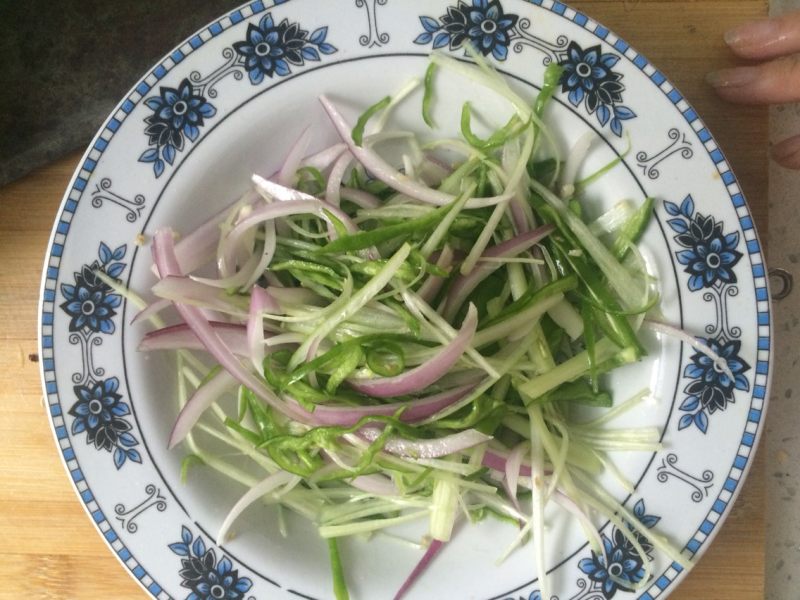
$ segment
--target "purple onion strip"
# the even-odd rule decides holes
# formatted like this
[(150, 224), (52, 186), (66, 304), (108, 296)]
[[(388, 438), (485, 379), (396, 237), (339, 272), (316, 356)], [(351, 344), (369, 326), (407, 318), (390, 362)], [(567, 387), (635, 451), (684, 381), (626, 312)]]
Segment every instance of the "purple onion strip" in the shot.
[(404, 582), (393, 598), (393, 600), (401, 600), (417, 580), (427, 568), (432, 560), (439, 552), (445, 543), (439, 540), (433, 540), (430, 544), (424, 555)]
[(463, 398), (475, 388), (477, 384), (467, 384), (426, 397), (412, 400), (387, 404), (358, 407), (333, 406), (317, 405), (313, 412), (308, 412), (293, 400), (286, 403), (291, 407), (292, 417), (296, 420), (309, 425), (329, 425), (351, 427), (361, 419), (368, 416), (393, 416), (401, 407), (405, 409), (398, 418), (402, 421), (411, 423), (424, 420)]
[(311, 126), (308, 126), (301, 134), (291, 147), (282, 166), (277, 175), (277, 179), (280, 184), (285, 186), (289, 186), (293, 185), (295, 175), (309, 146), (311, 139)]
[(476, 331), (477, 323), (477, 309), (471, 304), (468, 310), (460, 331), (448, 344), (444, 345), (439, 353), (424, 363), (397, 376), (368, 379), (348, 379), (348, 384), (359, 393), (379, 398), (388, 398), (400, 396), (417, 392), (433, 384), (448, 372), (464, 353)]
[[(203, 345), (222, 367), (236, 379), (268, 404), (283, 414), (287, 414), (287, 407), (265, 384), (262, 380), (247, 369), (243, 365), (220, 338), (203, 314), (198, 308), (175, 301), (175, 307), (188, 326), (193, 330)], [(175, 256), (171, 229), (160, 229), (155, 234), (152, 247), (154, 261), (161, 277), (174, 276), (181, 276), (182, 272)]]
[[(342, 139), (347, 145), (354, 156), (373, 176), (382, 181), (397, 191), (410, 197), (426, 203), (438, 205), (447, 205), (456, 200), (456, 196), (433, 189), (410, 178), (390, 165), (372, 149), (356, 145), (351, 136), (352, 128), (331, 101), (323, 95), (319, 99)], [(484, 198), (469, 198), (464, 206), (469, 209), (496, 205), (512, 196), (508, 193), (502, 195)]]
[(236, 379), (223, 369), (217, 372), (212, 378), (196, 389), (180, 412), (173, 426), (168, 443), (168, 449), (172, 449), (186, 437), (192, 428), (197, 422), (205, 410), (209, 408), (221, 395), (235, 387), (237, 383)]
[[(479, 262), (469, 274), (461, 276), (454, 281), (449, 291), (443, 314), (445, 319), (452, 320), (465, 300), (481, 281), (503, 265), (498, 262)], [(533, 230), (516, 236), (506, 241), (489, 248), (481, 255), (485, 258), (508, 258), (513, 257), (527, 250), (539, 242), (552, 232), (554, 228), (552, 225), (545, 225)]]
[[(139, 351), (172, 350), (186, 349), (191, 350), (205, 350), (198, 337), (184, 322), (149, 332), (144, 336), (138, 347)], [(241, 325), (221, 322), (209, 322), (210, 326), (235, 355), (242, 356), (247, 356), (249, 351), (245, 327)]]

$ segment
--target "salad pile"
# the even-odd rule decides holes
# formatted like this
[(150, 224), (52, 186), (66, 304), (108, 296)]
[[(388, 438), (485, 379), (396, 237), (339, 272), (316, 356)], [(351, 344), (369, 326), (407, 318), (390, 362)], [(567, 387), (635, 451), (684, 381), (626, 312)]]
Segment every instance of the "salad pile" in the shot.
[[(593, 137), (581, 137), (563, 157), (546, 124), (549, 102), (562, 74), (558, 66), (549, 66), (539, 95), (525, 99), (478, 56), (468, 63), (435, 53), (423, 78), (367, 108), (355, 123), (348, 123), (333, 100), (322, 96), (321, 103), (342, 141), (310, 154), (315, 132), (306, 129), (288, 153), (280, 170), (267, 178), (254, 175), (250, 191), (197, 229), (180, 237), (164, 228), (152, 237), (156, 299), (136, 316), (157, 324), (141, 341), (141, 351), (176, 350), (180, 411), (168, 444), (185, 448), (184, 472), (201, 463), (244, 486), (243, 494), (221, 526), (216, 542), (225, 544), (237, 517), (254, 502), (277, 505), (281, 531), (290, 536), (282, 511), (292, 511), (312, 521), (329, 547), (335, 598), (348, 598), (346, 568), (336, 543), (342, 536), (378, 536), (403, 523), (427, 521), (429, 534), (419, 541), (421, 561), (394, 598), (400, 598), (464, 524), (493, 517), (518, 530), (517, 539), (498, 560), (530, 542), (543, 597), (551, 597), (544, 560), (547, 537), (544, 507), (553, 504), (576, 518), (597, 556), (605, 555), (595, 523), (610, 520), (643, 560), (638, 574), (608, 575), (621, 589), (638, 590), (651, 579), (643, 542), (685, 566), (688, 561), (659, 534), (643, 527), (596, 479), (606, 470), (628, 491), (634, 488), (608, 458), (609, 451), (654, 451), (660, 448), (657, 428), (615, 429), (608, 423), (647, 397), (650, 390), (631, 390), (628, 398), (612, 398), (603, 385), (605, 374), (646, 354), (639, 333), (645, 326), (696, 344), (690, 336), (647, 317), (657, 307), (658, 295), (636, 243), (650, 221), (654, 201), (622, 202), (595, 220), (584, 218), (587, 188), (620, 160), (581, 180), (576, 179)], [(422, 126), (434, 130), (435, 82), (444, 68), (506, 99), (514, 114), (486, 137), (474, 132), (477, 108), (463, 104), (460, 135), (423, 142), (417, 132), (388, 128), (393, 108), (422, 96)], [(251, 460), (246, 470), (208, 448), (210, 439)], [(166, 327), (161, 313), (172, 306), (180, 320)], [(585, 405), (597, 409), (591, 419), (582, 416)], [(703, 348), (725, 370), (725, 361)]]

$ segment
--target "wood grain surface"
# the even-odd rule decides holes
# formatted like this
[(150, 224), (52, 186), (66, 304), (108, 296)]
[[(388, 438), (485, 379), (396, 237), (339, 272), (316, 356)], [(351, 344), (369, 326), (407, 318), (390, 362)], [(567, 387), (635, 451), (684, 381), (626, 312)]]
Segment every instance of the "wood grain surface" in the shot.
[[(0, 599), (140, 600), (147, 597), (110, 552), (84, 512), (63, 469), (44, 408), (37, 363), (31, 361), (37, 351), (36, 333), (40, 275), (48, 237), (63, 193), (80, 156), (74, 153), (0, 190), (0, 478)], [(704, 118), (731, 163), (748, 198), (763, 241), (767, 235), (767, 117), (765, 109), (736, 107), (720, 104), (703, 81), (706, 71), (734, 64), (722, 41), (722, 32), (739, 22), (766, 15), (766, 0), (627, 0), (585, 0), (573, 2), (575, 7), (604, 23), (646, 56), (673, 81)], [(753, 600), (763, 598), (764, 574), (764, 462), (758, 459), (731, 514), (709, 551), (670, 598), (714, 600)]]

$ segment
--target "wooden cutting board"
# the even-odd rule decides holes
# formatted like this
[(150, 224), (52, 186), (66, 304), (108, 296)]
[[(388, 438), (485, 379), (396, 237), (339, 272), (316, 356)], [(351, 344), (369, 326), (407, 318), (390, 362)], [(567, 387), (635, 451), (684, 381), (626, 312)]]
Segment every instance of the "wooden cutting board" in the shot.
[[(40, 273), (48, 236), (64, 190), (80, 156), (74, 153), (0, 190), (0, 478), (0, 599), (118, 600), (147, 598), (145, 594), (112, 555), (88, 519), (74, 493), (57, 453), (44, 407), (35, 354)], [(719, 102), (703, 81), (706, 71), (734, 64), (722, 41), (722, 33), (732, 25), (767, 14), (766, 0), (583, 0), (572, 3), (629, 41), (675, 83), (706, 121), (741, 181), (763, 241), (767, 230), (767, 114), (764, 109), (727, 106)], [(764, 598), (764, 467), (761, 453), (727, 522), (702, 560), (672, 597), (676, 600), (754, 600)]]

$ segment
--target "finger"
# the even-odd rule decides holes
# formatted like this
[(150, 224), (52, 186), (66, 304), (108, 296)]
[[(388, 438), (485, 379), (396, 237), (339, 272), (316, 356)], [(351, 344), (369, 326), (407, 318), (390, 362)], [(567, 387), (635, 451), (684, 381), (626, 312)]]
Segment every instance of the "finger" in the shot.
[(782, 141), (772, 147), (772, 156), (775, 161), (782, 166), (792, 169), (800, 169), (800, 136), (795, 136)]
[(776, 60), (755, 66), (739, 67), (712, 72), (707, 75), (707, 80), (715, 89), (719, 96), (728, 101), (746, 104), (775, 104), (793, 102), (800, 100), (800, 59), (795, 57)]
[(736, 54), (745, 58), (761, 60), (783, 56), (800, 51), (800, 10), (780, 17), (747, 23), (727, 32), (724, 37), (725, 41)]

